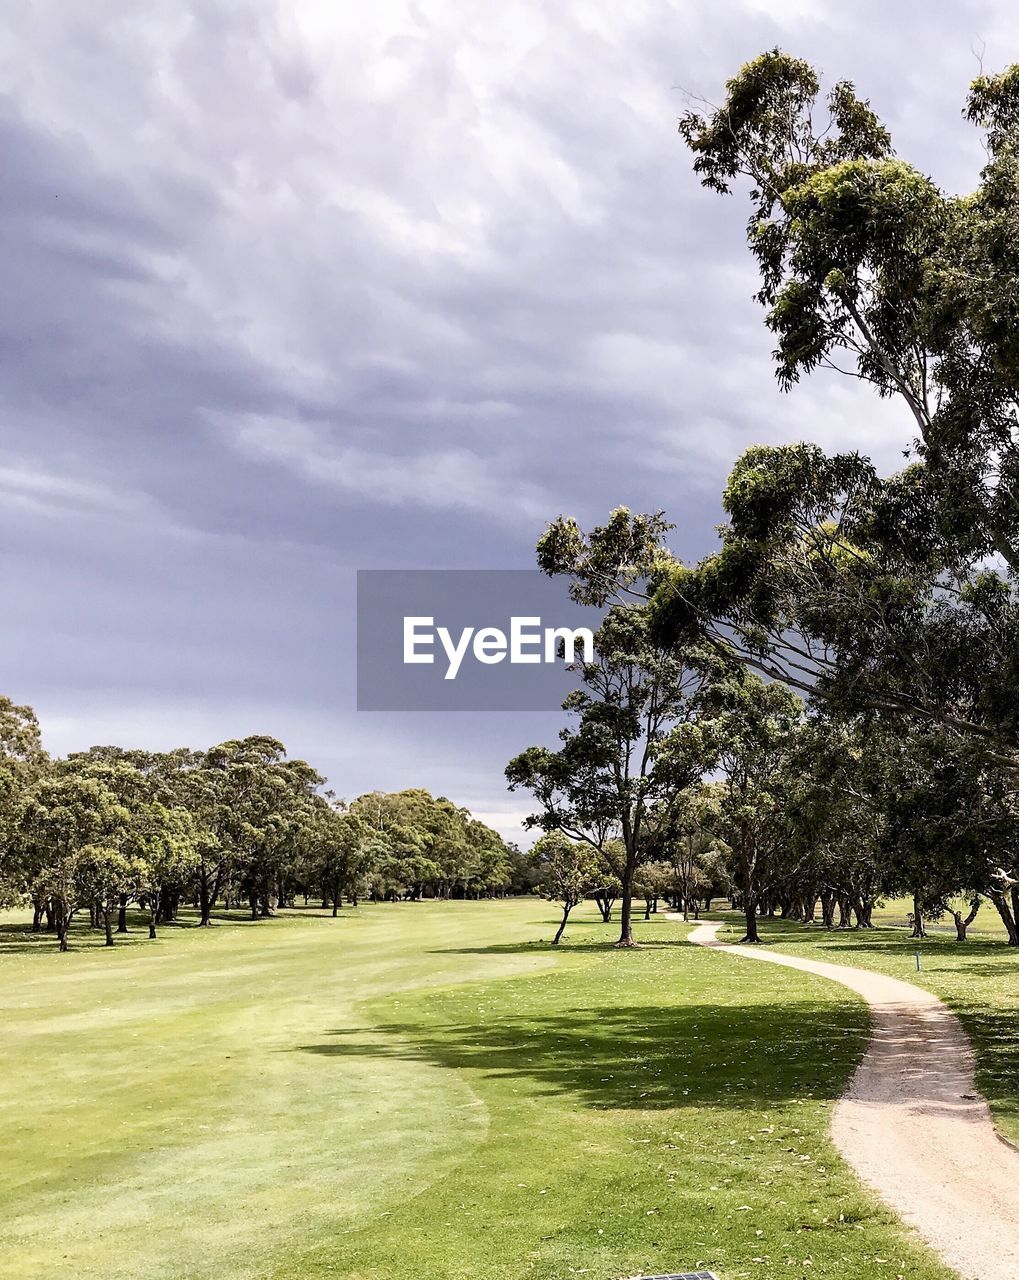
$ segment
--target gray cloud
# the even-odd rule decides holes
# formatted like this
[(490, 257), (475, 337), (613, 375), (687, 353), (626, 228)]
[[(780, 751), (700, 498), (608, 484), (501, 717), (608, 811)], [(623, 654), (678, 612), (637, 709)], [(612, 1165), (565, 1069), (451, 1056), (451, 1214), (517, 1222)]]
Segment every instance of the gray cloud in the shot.
[(552, 717), (358, 716), (353, 712), (352, 571), (357, 567), (528, 566), (543, 519), (565, 509), (590, 522), (616, 503), (666, 508), (678, 523), (676, 549), (693, 556), (709, 546), (722, 481), (733, 459), (750, 440), (816, 439), (832, 447), (861, 447), (894, 466), (911, 432), (895, 412), (833, 378), (778, 394), (742, 237), (745, 208), (700, 190), (674, 130), (688, 90), (712, 96), (742, 60), (777, 42), (856, 82), (891, 124), (901, 151), (958, 190), (974, 183), (982, 152), (958, 111), (979, 50), (990, 68), (1014, 57), (1013, 20), (1005, 3), (839, 6), (829, 0), (599, 4), (441, 0), (371, 5), (162, 0), (140, 7), (104, 0), (79, 12), (54, 0), (21, 1), (0, 33), (0, 137), (6, 172), (0, 195), (0, 509), (4, 538), (4, 690), (37, 705), (55, 750), (113, 737), (165, 745), (266, 728), (321, 764), (341, 792), (424, 783), (515, 822), (500, 776), (506, 755), (555, 728)]

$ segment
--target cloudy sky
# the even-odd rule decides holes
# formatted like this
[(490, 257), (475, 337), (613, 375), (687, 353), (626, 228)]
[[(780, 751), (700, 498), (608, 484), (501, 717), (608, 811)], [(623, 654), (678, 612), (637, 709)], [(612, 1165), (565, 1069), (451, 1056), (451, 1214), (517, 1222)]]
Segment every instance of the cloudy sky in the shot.
[(356, 568), (529, 567), (544, 521), (563, 510), (591, 523), (616, 504), (666, 509), (677, 523), (675, 550), (690, 558), (710, 547), (725, 472), (748, 442), (803, 439), (865, 449), (891, 466), (909, 439), (909, 424), (832, 374), (784, 397), (776, 390), (742, 233), (747, 207), (701, 190), (675, 131), (687, 91), (717, 99), (724, 78), (755, 53), (778, 44), (855, 83), (892, 127), (898, 150), (954, 190), (974, 186), (982, 150), (959, 111), (972, 76), (1019, 59), (1019, 21), (1009, 3), (885, 3), (563, 0), (140, 0), (6, 0), (0, 33), (0, 361), (0, 486), (3, 692), (34, 705), (55, 753), (107, 741), (161, 747), (269, 731), (320, 766), (340, 794), (423, 784), (469, 805), (512, 837), (525, 800), (505, 794), (501, 771), (508, 754), (555, 733), (552, 716), (355, 712), (352, 616)]

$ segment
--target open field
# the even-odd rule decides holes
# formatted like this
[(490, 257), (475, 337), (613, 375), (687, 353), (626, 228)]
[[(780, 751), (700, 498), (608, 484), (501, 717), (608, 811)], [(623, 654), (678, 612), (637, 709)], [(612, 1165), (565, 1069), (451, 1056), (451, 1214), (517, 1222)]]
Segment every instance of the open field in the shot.
[(5, 1092), (1, 1120), (4, 1277), (267, 1278), (332, 1276), (360, 1280), (560, 1280), (583, 1274), (602, 1280), (694, 1264), (714, 1266), (725, 1279), (767, 1275), (932, 1280), (949, 1276), (856, 1183), (825, 1138), (829, 1110), (862, 1050), (867, 1014), (855, 997), (830, 983), (687, 946), (682, 925), (639, 925), (646, 948), (626, 955), (601, 947), (613, 934), (585, 914), (558, 955), (532, 943), (551, 934), (553, 910), (529, 901), (371, 906), (333, 921), (314, 912), (291, 912), (273, 922), (166, 931), (158, 942), (64, 954), (32, 942), (0, 957)]

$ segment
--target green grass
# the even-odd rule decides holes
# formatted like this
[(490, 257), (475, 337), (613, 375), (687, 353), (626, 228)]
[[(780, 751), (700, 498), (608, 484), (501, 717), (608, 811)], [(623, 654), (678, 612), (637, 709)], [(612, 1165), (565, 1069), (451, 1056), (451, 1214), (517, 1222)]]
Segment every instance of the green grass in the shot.
[[(825, 961), (871, 969), (921, 985), (938, 995), (957, 1012), (972, 1041), (977, 1055), (977, 1084), (988, 1100), (1001, 1132), (1019, 1144), (1019, 951), (1004, 945), (1005, 934), (971, 932), (966, 943), (955, 942), (955, 932), (932, 932), (922, 941), (909, 938), (906, 928), (883, 926), (867, 931), (831, 931), (774, 920), (762, 921), (762, 935), (781, 951)], [(892, 903), (876, 920), (897, 918), (896, 905)], [(734, 941), (743, 922), (733, 917), (728, 932)], [(921, 968), (916, 970), (916, 953), (919, 949)]]
[(564, 1280), (579, 1275), (599, 1280), (707, 1265), (724, 1277), (948, 1280), (949, 1274), (858, 1186), (825, 1137), (830, 1109), (861, 1053), (868, 1018), (858, 998), (833, 983), (685, 945), (682, 925), (639, 924), (643, 949), (624, 954), (605, 947), (613, 932), (583, 913), (557, 953), (534, 942), (552, 933), (554, 912), (544, 903), (518, 902), (371, 906), (338, 919), (296, 911), (271, 922), (177, 929), (107, 951), (79, 932), (69, 956), (16, 932), (0, 951), (1, 1068), (7, 1085), (0, 1104), (0, 1276), (124, 1280), (319, 1280)]

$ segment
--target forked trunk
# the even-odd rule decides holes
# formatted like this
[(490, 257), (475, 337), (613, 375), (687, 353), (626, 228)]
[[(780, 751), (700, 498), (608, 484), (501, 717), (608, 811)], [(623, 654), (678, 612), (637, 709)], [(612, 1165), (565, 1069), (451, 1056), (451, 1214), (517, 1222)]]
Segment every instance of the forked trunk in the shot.
[(969, 913), (964, 917), (960, 911), (950, 910), (955, 923), (957, 932), (957, 941), (962, 942), (967, 940), (968, 928), (974, 921), (982, 904), (981, 898), (977, 897), (971, 900)]

